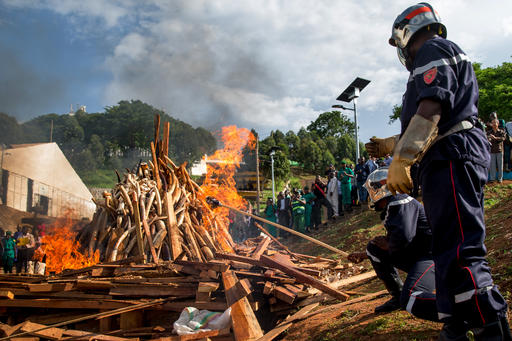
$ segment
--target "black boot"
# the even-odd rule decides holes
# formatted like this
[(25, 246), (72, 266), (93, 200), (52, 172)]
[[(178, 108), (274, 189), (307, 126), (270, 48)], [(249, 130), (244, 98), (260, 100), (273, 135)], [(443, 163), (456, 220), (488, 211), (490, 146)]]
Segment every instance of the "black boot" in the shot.
[(468, 331), (468, 327), (462, 322), (449, 321), (444, 324), (437, 341), (465, 341), (469, 340), (466, 334)]
[(466, 335), (467, 335), (469, 340), (488, 341), (506, 341), (511, 339), (510, 329), (506, 317), (504, 317), (499, 320), (488, 324), (480, 328), (476, 328), (468, 331)]
[(394, 311), (400, 309), (400, 300), (399, 296), (392, 296), (392, 298), (383, 304), (376, 307), (374, 311), (376, 312), (374, 313), (382, 313)]

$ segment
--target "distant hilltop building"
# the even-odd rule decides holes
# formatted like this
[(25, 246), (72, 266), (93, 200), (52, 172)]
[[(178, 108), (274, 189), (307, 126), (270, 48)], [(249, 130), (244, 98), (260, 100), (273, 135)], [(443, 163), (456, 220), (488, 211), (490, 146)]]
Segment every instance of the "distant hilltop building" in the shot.
[(72, 218), (91, 218), (95, 210), (95, 204), (91, 201), (92, 195), (66, 158), (56, 143), (39, 143), (37, 144), (29, 144), (13, 145), (8, 149), (3, 150), (1, 167), (2, 171), (0, 194), (3, 204), (21, 211), (34, 212), (52, 217), (58, 217), (63, 215), (67, 209), (71, 209)]

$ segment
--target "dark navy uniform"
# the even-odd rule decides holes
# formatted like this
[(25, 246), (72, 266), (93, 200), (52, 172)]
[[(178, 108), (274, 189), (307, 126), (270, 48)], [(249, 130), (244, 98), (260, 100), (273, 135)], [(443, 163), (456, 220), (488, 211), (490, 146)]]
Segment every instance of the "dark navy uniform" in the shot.
[(438, 127), (440, 136), (423, 157), (420, 163), (419, 174), (426, 214), (433, 233), (433, 256), (436, 266), (437, 305), (440, 319), (446, 321), (453, 317), (466, 321), (472, 325), (483, 325), (495, 321), (506, 313), (506, 303), (493, 282), (488, 264), (485, 259), (486, 251), (484, 244), (485, 232), (483, 205), (483, 188), (486, 183), (490, 159), (489, 146), (483, 131), (474, 127), (477, 117), (478, 87), (472, 66), (468, 58), (456, 44), (441, 37), (437, 37), (427, 41), (416, 54), (414, 64), (403, 100), (403, 109), (401, 115), (402, 135), (406, 129), (410, 120), (417, 110), (418, 103), (423, 99), (434, 99), (442, 104), (442, 114)]
[[(417, 200), (405, 194), (398, 194), (391, 197), (386, 209), (386, 215), (384, 221), (384, 225), (387, 231), (386, 237), (388, 249), (384, 250), (371, 240), (367, 247), (367, 254), (378, 276), (384, 283), (392, 295), (400, 296), (400, 306), (419, 318), (438, 321), (438, 317), (436, 305), (434, 263), (432, 259), (431, 246), (432, 236), (430, 227), (427, 221), (423, 207)], [(397, 268), (408, 273), (402, 289)]]

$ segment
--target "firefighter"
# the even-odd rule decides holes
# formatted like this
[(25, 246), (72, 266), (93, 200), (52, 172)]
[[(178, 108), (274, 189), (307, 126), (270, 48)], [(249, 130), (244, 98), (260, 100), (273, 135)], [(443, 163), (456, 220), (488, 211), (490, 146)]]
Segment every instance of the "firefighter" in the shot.
[[(439, 322), (435, 299), (435, 274), (431, 251), (431, 231), (426, 218), (423, 207), (417, 200), (406, 194), (392, 195), (388, 189), (386, 183), (388, 168), (381, 168), (370, 174), (364, 186), (368, 191), (372, 207), (381, 214), (386, 232), (386, 236), (380, 236), (373, 239), (367, 245), (366, 253), (356, 253), (349, 255), (349, 260), (357, 263), (368, 257), (379, 279), (383, 281), (391, 296), (390, 300), (375, 308), (375, 313), (388, 312), (403, 309), (420, 318)], [(397, 268), (407, 273), (406, 281), (402, 282)]]
[(484, 213), (483, 208), (483, 188), (486, 182), (490, 160), (489, 148), (484, 132), (475, 126), (477, 121), (478, 87), (473, 68), (466, 54), (454, 43), (446, 39), (446, 28), (441, 22), (437, 13), (428, 3), (420, 3), (408, 8), (395, 19), (389, 43), (397, 49), (399, 59), (410, 73), (402, 104), (400, 137), (382, 139), (372, 138), (366, 147), (370, 154), (379, 157), (393, 152), (393, 160), (389, 169), (387, 184), (391, 192), (408, 193), (412, 187), (409, 167), (419, 161), (419, 176), (427, 218), (433, 233), (433, 256), (436, 268), (436, 298), (439, 317), (444, 323), (438, 340), (466, 340), (471, 334), (478, 340), (512, 340), (506, 316), (507, 304), (492, 280), (490, 269), (486, 260)]

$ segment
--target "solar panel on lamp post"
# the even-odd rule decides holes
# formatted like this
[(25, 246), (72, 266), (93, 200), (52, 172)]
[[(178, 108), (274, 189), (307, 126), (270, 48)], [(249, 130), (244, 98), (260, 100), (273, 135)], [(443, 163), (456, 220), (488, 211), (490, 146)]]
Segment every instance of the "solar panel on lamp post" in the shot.
[(371, 81), (357, 77), (337, 98), (338, 101), (349, 102), (353, 101), (353, 108), (347, 108), (342, 105), (333, 105), (332, 108), (340, 108), (345, 110), (349, 110), (354, 112), (355, 133), (356, 153), (356, 158), (355, 162), (357, 163), (360, 157), (359, 142), (358, 135), (357, 112), (357, 98), (359, 97), (360, 93)]

